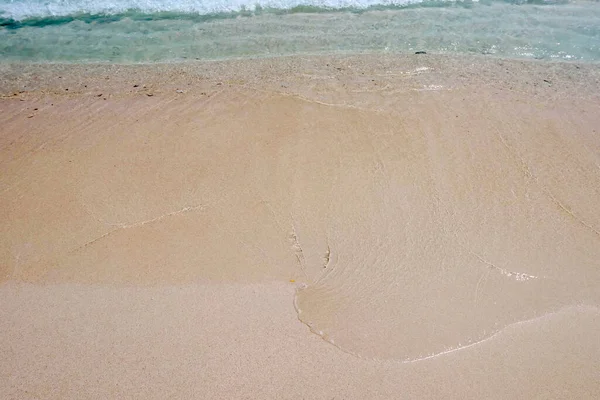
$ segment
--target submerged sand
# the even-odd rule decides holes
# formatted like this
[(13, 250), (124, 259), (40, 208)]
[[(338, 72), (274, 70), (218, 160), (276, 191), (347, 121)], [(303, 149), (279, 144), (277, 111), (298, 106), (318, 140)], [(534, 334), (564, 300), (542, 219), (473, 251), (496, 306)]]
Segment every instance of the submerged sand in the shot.
[(0, 240), (0, 325), (3, 339), (0, 345), (0, 397), (13, 398), (489, 398), (600, 398), (600, 96), (600, 69), (594, 64), (561, 64), (450, 57), (368, 55), (341, 57), (288, 57), (275, 59), (138, 66), (92, 65), (1, 65), (0, 133)]

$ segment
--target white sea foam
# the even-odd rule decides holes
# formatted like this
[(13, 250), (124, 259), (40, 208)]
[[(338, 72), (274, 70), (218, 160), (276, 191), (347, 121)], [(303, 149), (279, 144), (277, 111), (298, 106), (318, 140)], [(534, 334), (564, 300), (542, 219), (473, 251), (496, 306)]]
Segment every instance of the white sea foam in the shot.
[(18, 20), (35, 17), (63, 16), (77, 14), (113, 14), (122, 13), (129, 10), (135, 10), (147, 13), (162, 12), (196, 13), (202, 15), (246, 11), (254, 11), (258, 8), (289, 9), (300, 6), (306, 6), (336, 9), (350, 8), (357, 9), (363, 9), (375, 6), (400, 6), (422, 2), (424, 0), (175, 0), (53, 0), (49, 1), (37, 0), (26, 0), (20, 1), (0, 0), (0, 13), (3, 17)]

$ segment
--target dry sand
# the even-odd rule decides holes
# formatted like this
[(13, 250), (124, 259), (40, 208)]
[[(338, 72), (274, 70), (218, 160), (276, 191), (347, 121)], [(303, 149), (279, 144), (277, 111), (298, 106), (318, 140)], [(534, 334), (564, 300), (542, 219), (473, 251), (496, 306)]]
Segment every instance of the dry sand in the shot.
[(291, 57), (261, 60), (128, 66), (104, 65), (0, 65), (0, 137), (0, 398), (19, 399), (151, 398), (480, 399), (600, 399), (600, 71), (599, 66), (425, 56)]

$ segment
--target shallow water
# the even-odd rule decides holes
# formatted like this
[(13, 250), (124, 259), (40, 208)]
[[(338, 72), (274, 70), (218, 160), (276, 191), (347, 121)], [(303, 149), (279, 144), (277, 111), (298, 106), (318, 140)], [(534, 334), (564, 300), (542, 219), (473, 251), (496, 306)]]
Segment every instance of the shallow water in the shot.
[[(598, 175), (586, 151), (572, 136), (566, 124), (548, 115), (545, 124), (535, 109), (521, 104), (517, 111), (500, 99), (479, 99), (478, 104), (448, 96), (452, 104), (444, 104), (444, 94), (416, 108), (432, 109), (428, 121), (411, 121), (410, 114), (401, 111), (397, 121), (363, 113), (362, 117), (340, 116), (334, 145), (321, 152), (310, 138), (303, 142), (303, 165), (314, 165), (298, 172), (294, 186), (298, 191), (299, 204), (324, 204), (317, 210), (298, 210), (298, 245), (307, 237), (309, 244), (319, 236), (323, 263), (317, 264), (314, 247), (306, 252), (311, 255), (308, 287), (299, 292), (296, 305), (301, 319), (317, 334), (357, 356), (414, 361), (462, 348), (486, 339), (510, 325), (554, 313), (564, 307), (599, 300), (588, 285), (597, 280), (599, 226), (594, 211)], [(314, 123), (329, 132), (334, 130), (324, 115)], [(329, 171), (322, 177), (311, 171)], [(352, 126), (370, 127), (366, 132)], [(315, 225), (322, 230), (315, 235)]]
[(109, 2), (67, 1), (44, 3), (30, 0), (12, 1), (1, 0), (0, 5), (0, 53), (3, 61), (106, 62), (146, 62), (247, 57), (263, 57), (296, 54), (358, 53), (362, 52), (403, 53), (421, 51), (450, 54), (483, 54), (508, 58), (593, 61), (600, 60), (600, 8), (596, 2), (522, 4), (502, 1), (468, 2), (428, 2), (409, 4), (405, 2), (344, 1), (218, 2), (193, 1), (189, 2), (155, 1)]
[(262, 60), (129, 66), (47, 65), (2, 66), (22, 76), (16, 91), (6, 91), (2, 183), (7, 221), (2, 232), (4, 277), (38, 283), (77, 282), (112, 285), (163, 285), (171, 283), (285, 281), (299, 289), (287, 305), (313, 332), (343, 350), (359, 357), (413, 362), (487, 341), (529, 320), (537, 326), (541, 319), (600, 305), (600, 247), (598, 105), (598, 70), (594, 64), (526, 62), (467, 57), (376, 56), (289, 58)]

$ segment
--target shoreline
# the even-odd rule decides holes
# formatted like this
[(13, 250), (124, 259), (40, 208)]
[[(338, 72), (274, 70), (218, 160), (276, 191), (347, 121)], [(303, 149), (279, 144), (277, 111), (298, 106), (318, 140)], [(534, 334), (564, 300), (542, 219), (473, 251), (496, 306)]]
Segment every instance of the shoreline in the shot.
[(137, 66), (175, 65), (184, 64), (255, 62), (266, 60), (290, 59), (297, 58), (312, 59), (327, 58), (338, 59), (367, 57), (384, 58), (394, 58), (401, 59), (415, 56), (448, 59), (459, 61), (467, 59), (494, 61), (517, 62), (543, 64), (570, 64), (593, 65), (600, 64), (600, 60), (591, 60), (551, 58), (511, 57), (500, 55), (477, 53), (460, 53), (428, 52), (424, 49), (398, 52), (365, 50), (361, 51), (342, 51), (336, 52), (328, 51), (318, 52), (275, 54), (246, 56), (234, 56), (210, 59), (198, 58), (186, 58), (169, 60), (145, 61), (107, 61), (89, 60), (67, 61), (38, 61), (32, 60), (10, 61), (0, 61), (0, 65), (22, 65), (45, 66), (59, 65), (64, 66), (120, 66), (124, 67)]
[[(337, 63), (344, 65), (351, 65), (350, 69), (338, 75), (366, 73), (360, 70), (361, 66), (370, 69), (370, 73), (378, 73), (387, 68), (409, 68), (418, 64), (429, 65), (446, 69), (438, 72), (452, 76), (470, 73), (471, 80), (463, 80), (463, 84), (479, 84), (486, 72), (490, 76), (494, 76), (505, 69), (516, 86), (525, 82), (527, 77), (519, 77), (517, 72), (524, 72), (534, 74), (571, 74), (569, 85), (581, 84), (579, 77), (590, 77), (590, 85), (600, 85), (599, 61), (584, 62), (580, 61), (546, 60), (506, 58), (474, 54), (454, 55), (439, 54), (367, 53), (287, 55), (250, 58), (235, 58), (208, 60), (190, 60), (140, 63), (86, 62), (55, 62), (12, 62), (0, 63), (0, 93), (4, 97), (22, 87), (21, 82), (33, 84), (26, 76), (36, 73), (42, 75), (42, 84), (50, 85), (76, 85), (79, 81), (57, 81), (57, 75), (61, 79), (70, 78), (61, 75), (75, 74), (77, 79), (96, 79), (107, 74), (132, 74), (140, 72), (144, 74), (153, 75), (180, 73), (190, 74), (192, 78), (218, 80), (218, 74), (249, 78), (250, 72), (245, 68), (257, 68), (257, 80), (265, 79), (265, 70), (275, 68), (274, 74), (280, 79), (282, 73), (298, 73), (301, 68), (310, 68), (319, 72), (327, 71), (326, 64)], [(574, 85), (564, 89), (575, 90)], [(376, 60), (372, 65), (368, 60)], [(522, 67), (523, 71), (514, 71)], [(26, 77), (18, 79), (24, 73)], [(467, 67), (462, 72), (460, 67)], [(12, 86), (6, 81), (13, 81)], [(111, 82), (101, 82), (106, 85)]]
[[(0, 310), (2, 331), (12, 346), (10, 351), (0, 348), (5, 356), (0, 364), (0, 373), (6, 378), (0, 386), (0, 394), (7, 398), (84, 399), (108, 396), (160, 399), (166, 396), (218, 398), (269, 398), (292, 399), (307, 397), (318, 399), (344, 398), (409, 399), (417, 397), (461, 399), (493, 398), (529, 399), (536, 396), (559, 398), (567, 391), (569, 397), (593, 400), (600, 392), (600, 387), (594, 383), (598, 362), (598, 348), (590, 341), (580, 341), (580, 335), (596, 331), (600, 314), (597, 309), (564, 310), (536, 321), (518, 324), (475, 346), (413, 363), (390, 360), (361, 359), (341, 351), (312, 333), (297, 320), (290, 301), (294, 290), (286, 283), (227, 285), (219, 284), (175, 286), (156, 288), (119, 288), (103, 285), (60, 284), (43, 286), (11, 282), (0, 284), (0, 298), (5, 306)], [(572, 366), (585, 367), (573, 371)]]

